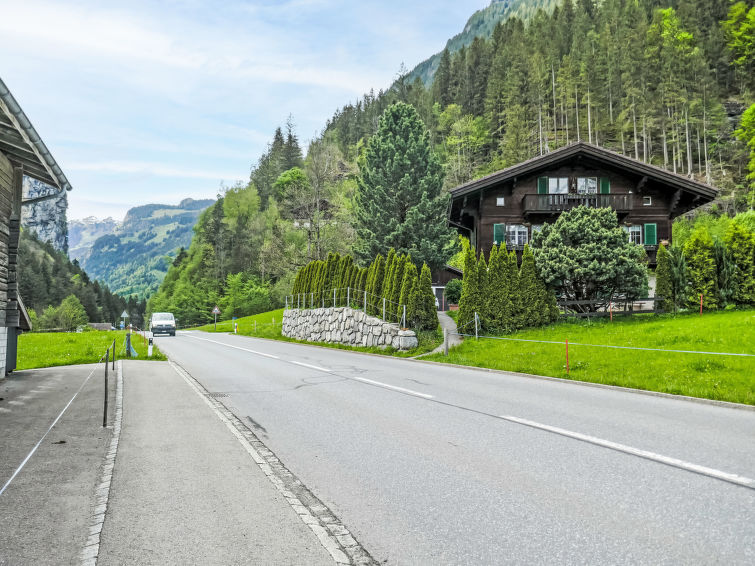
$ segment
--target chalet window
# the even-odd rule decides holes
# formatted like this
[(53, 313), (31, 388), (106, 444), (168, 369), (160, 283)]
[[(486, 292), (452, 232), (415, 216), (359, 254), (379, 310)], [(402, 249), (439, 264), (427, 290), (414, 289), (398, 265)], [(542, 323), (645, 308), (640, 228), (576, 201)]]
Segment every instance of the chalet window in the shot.
[(503, 244), (505, 240), (506, 228), (506, 224), (493, 224), (493, 244), (496, 245)]
[(503, 207), (501, 206), (505, 206), (505, 201), (504, 197), (501, 196), (496, 198), (496, 206)]
[(567, 194), (569, 185), (569, 179), (565, 177), (560, 177), (558, 178), (552, 177), (548, 179), (548, 194)]
[(528, 243), (528, 234), (527, 227), (523, 225), (513, 224), (506, 225), (506, 244), (509, 246), (523, 246)]
[(577, 177), (577, 194), (597, 194), (598, 190), (598, 179), (595, 177)]
[(533, 224), (531, 228), (532, 235), (533, 235), (537, 232), (541, 231), (543, 227), (543, 224)]
[(641, 226), (637, 225), (633, 225), (628, 228), (629, 240), (630, 243), (638, 244), (642, 244), (642, 233)]
[(649, 223), (644, 225), (644, 244), (647, 246), (653, 246), (657, 245), (657, 223)]
[(652, 197), (648, 196), (644, 196), (643, 199), (643, 206), (651, 206), (652, 204)]

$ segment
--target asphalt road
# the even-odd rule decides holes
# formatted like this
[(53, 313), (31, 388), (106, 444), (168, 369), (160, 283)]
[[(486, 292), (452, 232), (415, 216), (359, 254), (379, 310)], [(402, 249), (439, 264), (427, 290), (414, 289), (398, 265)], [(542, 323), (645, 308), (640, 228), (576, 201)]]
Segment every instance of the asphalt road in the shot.
[(752, 564), (755, 560), (755, 412), (610, 389), (382, 357), (237, 336), (188, 332), (157, 339), (161, 349), (225, 403), (341, 520), (376, 560), (394, 564), (604, 563), (701, 563)]

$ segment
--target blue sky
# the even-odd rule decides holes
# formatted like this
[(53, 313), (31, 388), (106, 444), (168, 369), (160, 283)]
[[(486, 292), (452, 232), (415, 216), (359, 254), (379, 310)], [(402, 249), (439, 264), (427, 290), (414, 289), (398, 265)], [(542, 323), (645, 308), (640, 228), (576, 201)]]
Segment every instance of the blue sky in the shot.
[(222, 186), (245, 180), (278, 125), (292, 114), (303, 147), (323, 126), (336, 109), (370, 90), (389, 87), (402, 62), (409, 68), (443, 48), (446, 40), (461, 31), (469, 16), (490, 2), (486, 0), (355, 1), (317, 0), (201, 2), (197, 0), (133, 1), (128, 2), (0, 0), (0, 74), (74, 186), (69, 196), (69, 219), (97, 216), (121, 219), (129, 207), (154, 202), (174, 204), (186, 197), (213, 198)]

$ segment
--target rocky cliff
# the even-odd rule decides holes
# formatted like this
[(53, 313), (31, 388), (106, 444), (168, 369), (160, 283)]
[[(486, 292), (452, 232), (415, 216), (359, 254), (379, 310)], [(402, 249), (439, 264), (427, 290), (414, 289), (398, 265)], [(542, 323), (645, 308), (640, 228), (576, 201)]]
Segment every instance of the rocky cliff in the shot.
[[(23, 206), (21, 219), (23, 227), (37, 234), (40, 240), (51, 243), (56, 250), (68, 253), (68, 234), (66, 213), (67, 209), (67, 198), (65, 190), (59, 197)], [(23, 183), (23, 200), (48, 195), (59, 190), (37, 180), (24, 176)]]

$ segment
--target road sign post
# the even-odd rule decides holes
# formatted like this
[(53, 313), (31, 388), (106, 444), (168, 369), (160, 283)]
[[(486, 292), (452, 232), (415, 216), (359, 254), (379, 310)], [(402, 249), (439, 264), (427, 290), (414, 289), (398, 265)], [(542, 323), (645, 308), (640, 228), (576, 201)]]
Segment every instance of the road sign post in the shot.
[(217, 324), (217, 315), (221, 313), (221, 312), (217, 305), (213, 308), (212, 313), (214, 316), (214, 330), (216, 330)]

